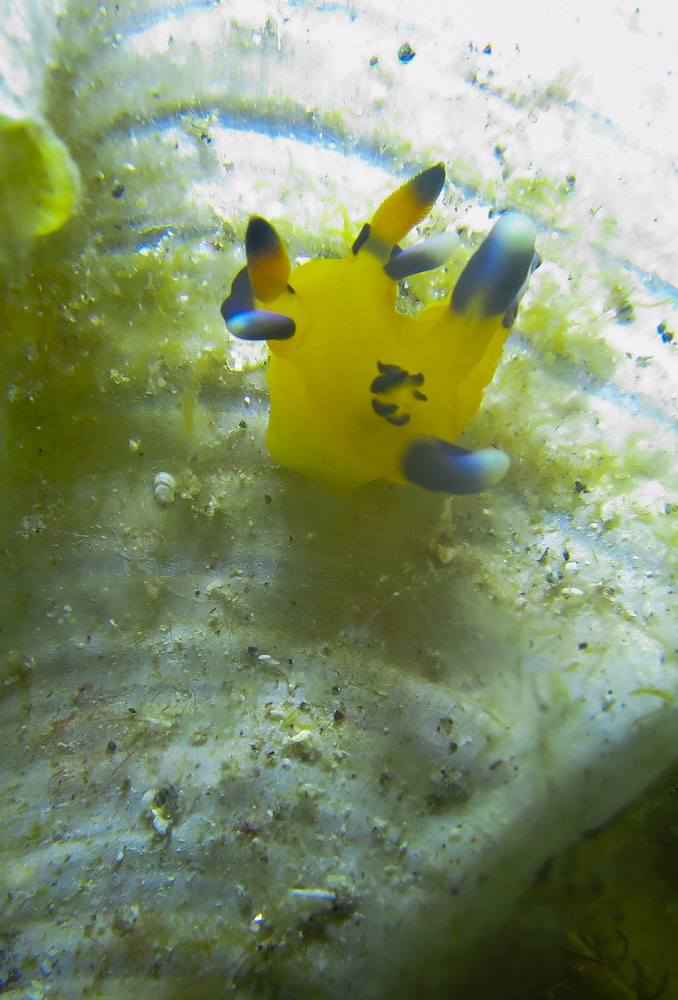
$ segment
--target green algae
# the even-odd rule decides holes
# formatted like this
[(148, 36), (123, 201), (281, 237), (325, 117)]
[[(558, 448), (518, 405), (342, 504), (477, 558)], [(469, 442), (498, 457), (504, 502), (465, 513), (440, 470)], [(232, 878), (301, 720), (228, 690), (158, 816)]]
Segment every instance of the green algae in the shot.
[(36, 238), (54, 232), (73, 214), (79, 199), (79, 177), (77, 169), (64, 142), (58, 138), (46, 122), (34, 120), (15, 120), (0, 114), (0, 230), (3, 234), (0, 246), (1, 260), (7, 261), (12, 253), (20, 252)]
[[(483, 965), (496, 961), (505, 971), (505, 1000), (516, 998), (575, 997), (579, 1000), (645, 1000), (674, 997), (678, 978), (678, 965), (673, 944), (678, 931), (675, 902), (678, 885), (675, 848), (678, 829), (677, 799), (678, 775), (674, 766), (633, 805), (601, 828), (591, 831), (578, 844), (548, 859), (521, 902), (511, 926), (484, 943)], [(467, 983), (472, 996), (493, 996), (492, 978), (479, 963)]]

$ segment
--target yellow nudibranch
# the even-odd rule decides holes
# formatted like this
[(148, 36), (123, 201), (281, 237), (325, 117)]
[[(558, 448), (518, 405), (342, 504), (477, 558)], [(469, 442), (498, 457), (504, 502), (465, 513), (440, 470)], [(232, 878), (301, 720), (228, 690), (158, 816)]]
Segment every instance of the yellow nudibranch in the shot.
[(427, 215), (444, 185), (444, 165), (438, 164), (419, 173), (389, 196), (361, 231), (348, 255), (341, 259), (316, 259), (300, 265), (291, 276), (289, 257), (273, 225), (258, 215), (249, 220), (245, 243), (247, 264), (236, 276), (221, 311), (230, 333), (242, 339), (267, 340), (270, 351), (268, 372), (271, 412), (266, 440), (271, 455), (278, 463), (318, 481), (329, 493), (344, 494), (378, 477), (452, 494), (475, 493), (497, 483), (509, 469), (509, 456), (494, 447), (472, 453), (452, 443), (481, 405), (482, 391), (492, 378), (530, 276), (541, 261), (534, 248), (536, 232), (530, 219), (514, 211), (501, 216), (459, 277), (449, 302), (427, 307), (415, 318), (396, 312), (397, 280), (441, 266), (450, 256), (456, 239), (444, 233), (402, 250), (398, 242)]

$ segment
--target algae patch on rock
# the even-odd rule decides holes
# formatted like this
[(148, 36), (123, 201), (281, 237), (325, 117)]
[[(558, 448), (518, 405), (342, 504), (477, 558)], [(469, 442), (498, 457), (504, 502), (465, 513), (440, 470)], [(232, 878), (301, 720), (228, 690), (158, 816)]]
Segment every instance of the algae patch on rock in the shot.
[(78, 200), (79, 188), (78, 172), (65, 145), (44, 122), (13, 120), (0, 114), (0, 224), (4, 243), (15, 249), (57, 229), (72, 215)]

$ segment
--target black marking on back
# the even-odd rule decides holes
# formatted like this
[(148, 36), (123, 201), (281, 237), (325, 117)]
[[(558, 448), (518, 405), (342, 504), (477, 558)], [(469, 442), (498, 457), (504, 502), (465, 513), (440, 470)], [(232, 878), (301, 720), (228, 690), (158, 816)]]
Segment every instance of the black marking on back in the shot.
[[(421, 386), (424, 382), (424, 376), (421, 372), (412, 374), (405, 369), (398, 365), (378, 361), (377, 364), (380, 374), (371, 382), (370, 391), (378, 395), (385, 395), (395, 389), (405, 386)], [(410, 414), (400, 409), (397, 404), (386, 402), (372, 398), (372, 407), (377, 415), (383, 417), (394, 426), (402, 426), (408, 423), (411, 418)], [(415, 387), (411, 392), (414, 400), (423, 402), (427, 400), (427, 396)]]
[(395, 426), (402, 426), (409, 422), (411, 418), (409, 413), (404, 412), (396, 416), (386, 416), (386, 420), (391, 424)]
[(378, 362), (378, 367), (381, 374), (374, 379), (370, 387), (372, 392), (379, 394), (387, 392), (395, 388), (405, 384), (416, 386), (422, 385), (424, 381), (424, 376), (421, 372), (414, 374), (409, 373), (407, 370), (397, 365)]
[(398, 405), (394, 403), (384, 403), (377, 399), (373, 398), (372, 401), (372, 406), (375, 412), (378, 416), (387, 417), (391, 416), (396, 413), (398, 409)]
[[(383, 393), (393, 389), (405, 383), (408, 378), (408, 372), (404, 369), (394, 366), (378, 365), (382, 374), (376, 377), (371, 384), (370, 388), (373, 393)], [(391, 369), (386, 372), (385, 369)]]

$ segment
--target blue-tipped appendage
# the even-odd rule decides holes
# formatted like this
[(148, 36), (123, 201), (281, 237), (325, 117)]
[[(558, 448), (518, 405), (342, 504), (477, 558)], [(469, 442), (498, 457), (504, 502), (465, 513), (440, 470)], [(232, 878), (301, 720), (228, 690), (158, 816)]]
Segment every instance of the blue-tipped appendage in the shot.
[(509, 212), (499, 218), (490, 233), (468, 262), (456, 284), (450, 304), (453, 312), (459, 315), (476, 314), (480, 319), (505, 315), (516, 305), (530, 275), (540, 261), (534, 250), (536, 234), (535, 226), (529, 218), (517, 212)]
[(404, 453), (402, 465), (404, 475), (408, 481), (429, 490), (459, 495), (479, 492), (495, 485), (506, 475), (510, 464), (509, 456), (499, 449), (491, 448), (473, 452), (436, 437), (421, 437), (413, 440)]
[(441, 266), (449, 260), (458, 245), (458, 239), (455, 235), (447, 233), (441, 233), (393, 254), (383, 268), (386, 274), (394, 280), (400, 280), (416, 274), (432, 270)]

